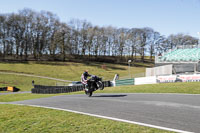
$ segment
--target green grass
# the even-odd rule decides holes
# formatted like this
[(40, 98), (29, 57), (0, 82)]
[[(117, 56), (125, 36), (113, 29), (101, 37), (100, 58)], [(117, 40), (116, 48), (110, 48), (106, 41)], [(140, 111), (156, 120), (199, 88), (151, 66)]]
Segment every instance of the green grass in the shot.
[(0, 102), (7, 102), (20, 101), (34, 99), (43, 98), (55, 96), (64, 95), (78, 94), (82, 94), (84, 93), (83, 91), (81, 92), (66, 93), (54, 94), (34, 94), (30, 93), (20, 94), (13, 94), (1, 95), (0, 98)]
[(21, 90), (19, 91), (31, 91), (32, 87), (33, 88), (32, 84), (32, 80), (34, 80), (36, 84), (45, 85), (56, 85), (56, 82), (58, 81), (46, 79), (40, 78), (27, 77), (27, 76), (12, 75), (0, 74), (0, 87), (13, 86), (15, 86)]
[[(118, 133), (122, 132), (131, 133), (142, 133), (167, 132), (159, 130), (136, 125), (119, 122), (81, 115), (67, 112), (48, 109), (39, 108), (23, 106), (10, 105), (6, 105), (0, 104), (1, 111), (0, 112), (0, 132), (7, 133), (17, 133), (26, 132), (30, 133), (45, 132), (92, 132)], [(11, 72), (23, 73), (57, 78), (68, 80), (80, 80), (80, 77), (83, 71), (87, 69), (92, 74), (97, 75), (104, 78), (104, 80), (109, 80), (113, 78), (116, 73), (123, 77), (128, 75), (128, 66), (105, 63), (106, 69), (101, 69), (102, 63), (89, 63), (59, 62), (28, 62), (26, 63), (0, 63), (0, 71)], [(168, 83), (166, 84), (146, 85), (130, 86), (114, 87), (106, 88), (102, 91), (98, 91), (94, 93), (102, 93), (181, 93), (200, 94), (200, 83)], [(47, 85), (55, 85), (56, 81), (45, 79), (28, 77), (24, 76), (16, 76), (12, 75), (0, 74), (0, 87), (9, 86), (15, 86), (23, 91), (30, 91), (32, 87), (31, 81), (34, 80), (36, 84)], [(0, 102), (6, 102), (26, 100), (31, 99), (42, 98), (61, 95), (67, 95), (65, 94), (10, 94), (6, 95), (0, 95)], [(131, 67), (131, 74), (143, 73), (146, 67), (150, 66), (148, 64), (136, 63), (135, 65), (143, 67)], [(68, 93), (71, 94), (79, 94), (84, 92), (78, 92), (76, 93)]]
[(46, 132), (51, 133), (60, 132), (65, 133), (63, 132), (76, 133), (74, 132), (83, 133), (153, 133), (157, 132), (161, 133), (168, 132), (166, 131), (160, 130), (137, 125), (120, 122), (104, 119), (89, 116), (71, 113), (69, 112), (41, 108), (25, 106), (9, 105), (0, 105), (1, 110), (0, 113), (0, 132), (3, 133), (20, 133), (24, 132), (29, 133), (42, 133)]
[(19, 101), (33, 99), (43, 98), (47, 97), (56, 96), (56, 94), (36, 94), (26, 93), (24, 94), (13, 94), (1, 95), (0, 98), (0, 102), (6, 102)]
[(0, 93), (9, 93), (9, 91), (0, 91)]
[[(102, 69), (102, 63), (87, 63), (63, 62), (35, 62), (31, 61), (33, 62), (21, 63), (9, 63), (5, 62), (5, 63), (1, 62), (0, 65), (0, 71), (5, 72), (9, 72), (22, 73), (34, 75), (44, 76), (73, 81), (80, 81), (81, 74), (82, 74), (85, 69), (89, 70), (89, 73), (102, 77), (103, 77), (103, 80), (108, 80), (113, 79), (114, 75), (117, 73), (121, 76), (127, 76), (128, 74), (128, 66), (113, 64), (105, 63), (103, 64), (107, 67), (104, 69)], [(23, 91), (30, 91), (32, 88), (32, 80), (34, 80), (35, 84), (46, 85), (56, 85), (56, 83), (58, 83), (65, 84), (62, 82), (53, 80), (38, 78), (34, 78), (25, 76), (13, 75), (0, 74), (0, 87), (13, 86), (15, 86)], [(131, 67), (130, 71), (134, 74), (141, 73), (145, 72), (145, 67), (149, 65), (140, 63), (139, 65), (144, 66), (142, 67)]]
[[(89, 70), (89, 73), (103, 77), (104, 80), (108, 80), (113, 79), (114, 75), (118, 73), (121, 77), (126, 76), (129, 74), (128, 69), (128, 64), (127, 66), (114, 64), (105, 63), (85, 63), (65, 62), (37, 62), (17, 63), (2, 63), (1, 61), (0, 66), (0, 71), (13, 72), (30, 74), (44, 76), (57, 78), (62, 79), (75, 81), (80, 80), (80, 77), (84, 70)], [(143, 64), (139, 63), (140, 67), (131, 67), (130, 72), (133, 74), (139, 73), (143, 73), (145, 71), (145, 67), (150, 65), (146, 64)], [(107, 67), (103, 70), (102, 68), (103, 64)]]
[(140, 85), (136, 85), (124, 86), (114, 87), (106, 88), (102, 91), (98, 91), (98, 92), (105, 93), (178, 93), (195, 94), (200, 94), (200, 82), (186, 82), (182, 83), (181, 82), (177, 83), (166, 83), (156, 84)]

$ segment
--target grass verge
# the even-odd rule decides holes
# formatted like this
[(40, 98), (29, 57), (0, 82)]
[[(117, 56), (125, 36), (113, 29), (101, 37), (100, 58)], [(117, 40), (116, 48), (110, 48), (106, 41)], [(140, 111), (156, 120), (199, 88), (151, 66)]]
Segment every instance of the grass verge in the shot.
[(93, 117), (84, 115), (76, 114), (68, 112), (41, 108), (25, 106), (9, 105), (0, 105), (1, 110), (0, 113), (0, 132), (5, 133), (11, 133), (15, 132), (16, 133), (24, 132), (31, 133), (46, 132), (50, 133), (61, 132), (75, 133), (73, 132), (88, 133), (123, 133), (121, 132), (128, 133), (153, 133), (158, 132), (160, 133), (169, 132), (157, 129), (142, 126), (131, 124), (120, 122)]
[(32, 87), (33, 89), (32, 82), (34, 80), (36, 84), (45, 85), (56, 85), (57, 81), (46, 79), (38, 78), (23, 76), (16, 75), (12, 75), (0, 74), (0, 87), (13, 86), (15, 86), (21, 90), (19, 91), (31, 91)]
[(56, 94), (44, 94), (46, 95), (42, 94), (34, 94), (27, 93), (23, 94), (13, 94), (1, 95), (0, 98), (0, 102), (6, 102), (19, 101), (33, 99), (43, 98), (47, 97), (56, 96)]
[(34, 99), (43, 98), (55, 96), (64, 95), (79, 94), (84, 93), (82, 92), (74, 92), (72, 93), (68, 93), (52, 94), (34, 94), (30, 93), (18, 94), (11, 94), (1, 95), (0, 98), (0, 102), (7, 102), (20, 101)]
[(97, 91), (100, 93), (177, 93), (194, 94), (200, 94), (200, 82), (186, 82), (182, 83), (181, 82), (177, 83), (165, 83), (157, 84), (139, 85), (124, 86), (114, 87), (106, 88), (102, 91)]
[[(89, 70), (89, 73), (99, 76), (104, 78), (104, 80), (108, 80), (113, 79), (114, 75), (118, 73), (121, 77), (129, 75), (128, 66), (120, 65), (117, 64), (103, 63), (94, 62), (90, 63), (85, 63), (65, 62), (45, 62), (47, 61), (42, 62), (38, 62), (30, 61), (31, 62), (21, 63), (16, 63), (0, 62), (0, 71), (7, 72), (13, 72), (30, 74), (35, 75), (51, 77), (55, 78), (68, 80), (75, 81), (79, 81), (80, 77), (84, 70)], [(132, 66), (130, 70), (130, 72), (135, 74), (140, 73), (144, 73), (145, 71), (145, 67), (149, 66), (148, 64), (140, 63), (140, 67)], [(104, 65), (104, 68), (102, 68), (102, 65)]]

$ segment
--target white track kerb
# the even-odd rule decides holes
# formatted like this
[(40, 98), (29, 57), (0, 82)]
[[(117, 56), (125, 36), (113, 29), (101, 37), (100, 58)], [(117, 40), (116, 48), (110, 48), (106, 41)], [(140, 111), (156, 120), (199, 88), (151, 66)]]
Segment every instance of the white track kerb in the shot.
[(148, 127), (160, 129), (164, 130), (171, 131), (179, 133), (194, 133), (192, 132), (186, 131), (175, 129), (164, 127), (154, 125), (142, 123), (133, 121), (126, 120), (112, 117), (105, 116), (93, 114), (81, 112), (72, 110), (65, 109), (52, 107), (42, 106), (36, 105), (32, 105), (18, 104), (14, 104), (17, 105), (24, 105), (22, 106), (26, 105), (25, 106), (37, 107), (51, 109), (57, 110), (70, 112), (79, 114), (91, 116), (101, 118), (112, 120), (117, 121), (124, 122), (128, 123), (135, 124)]

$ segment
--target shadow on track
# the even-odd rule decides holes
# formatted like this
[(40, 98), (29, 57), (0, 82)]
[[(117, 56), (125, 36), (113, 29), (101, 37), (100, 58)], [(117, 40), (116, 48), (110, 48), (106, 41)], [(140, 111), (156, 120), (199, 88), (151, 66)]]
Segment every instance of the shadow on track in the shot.
[(128, 95), (100, 95), (98, 96), (91, 96), (94, 97), (124, 97)]

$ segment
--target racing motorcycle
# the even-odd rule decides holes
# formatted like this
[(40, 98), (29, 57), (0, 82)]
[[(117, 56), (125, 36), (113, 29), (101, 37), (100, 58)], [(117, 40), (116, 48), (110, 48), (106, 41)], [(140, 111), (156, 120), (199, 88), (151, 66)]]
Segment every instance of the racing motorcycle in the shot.
[(87, 85), (85, 87), (85, 94), (89, 96), (90, 98), (92, 96), (93, 92), (99, 89), (102, 90), (104, 89), (104, 85), (103, 84), (102, 79), (94, 75), (92, 75), (90, 79), (87, 81)]

